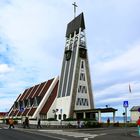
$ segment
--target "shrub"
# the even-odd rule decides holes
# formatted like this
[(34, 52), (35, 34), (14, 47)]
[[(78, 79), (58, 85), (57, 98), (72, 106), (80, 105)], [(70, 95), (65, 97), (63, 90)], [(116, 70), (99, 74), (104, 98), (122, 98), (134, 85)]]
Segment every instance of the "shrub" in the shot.
[(98, 128), (102, 126), (104, 124), (93, 121), (85, 121), (83, 124), (84, 127), (91, 128)]
[(130, 127), (136, 127), (138, 125), (135, 123), (128, 123), (127, 126)]
[(54, 118), (48, 118), (47, 121), (58, 121)]
[(65, 121), (76, 121), (76, 119), (74, 118), (66, 118)]

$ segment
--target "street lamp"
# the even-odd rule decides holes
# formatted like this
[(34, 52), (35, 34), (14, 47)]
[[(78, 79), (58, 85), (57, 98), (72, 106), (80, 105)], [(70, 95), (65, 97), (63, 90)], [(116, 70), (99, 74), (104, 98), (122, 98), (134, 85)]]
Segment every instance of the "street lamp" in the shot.
[(107, 104), (106, 106), (105, 104), (106, 108), (109, 108), (110, 105)]

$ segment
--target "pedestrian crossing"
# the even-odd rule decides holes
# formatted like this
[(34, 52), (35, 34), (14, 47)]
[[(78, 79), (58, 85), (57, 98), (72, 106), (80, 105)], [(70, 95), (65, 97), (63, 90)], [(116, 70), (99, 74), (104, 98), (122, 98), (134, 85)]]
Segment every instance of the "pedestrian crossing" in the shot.
[(74, 132), (59, 130), (38, 130), (40, 131), (48, 133), (62, 135), (76, 138), (94, 138), (98, 136), (107, 135), (105, 133), (99, 134), (92, 134), (88, 133)]

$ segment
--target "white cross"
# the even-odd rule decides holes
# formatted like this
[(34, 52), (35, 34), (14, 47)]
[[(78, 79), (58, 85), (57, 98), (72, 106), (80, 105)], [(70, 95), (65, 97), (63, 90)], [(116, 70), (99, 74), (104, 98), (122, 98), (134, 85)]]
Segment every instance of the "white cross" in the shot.
[(76, 16), (76, 7), (79, 7), (75, 4), (77, 3), (75, 1), (72, 5), (74, 6), (74, 19)]

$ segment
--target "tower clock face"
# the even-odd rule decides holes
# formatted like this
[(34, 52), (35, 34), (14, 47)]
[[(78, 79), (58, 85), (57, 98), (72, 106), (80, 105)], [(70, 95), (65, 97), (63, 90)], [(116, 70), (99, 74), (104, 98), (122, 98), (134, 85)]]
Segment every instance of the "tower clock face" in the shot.
[(79, 56), (82, 58), (86, 58), (87, 54), (87, 53), (86, 49), (82, 48), (80, 48), (79, 51)]
[(65, 57), (68, 62), (70, 60), (72, 51), (71, 50), (67, 50), (66, 52), (65, 50)]

